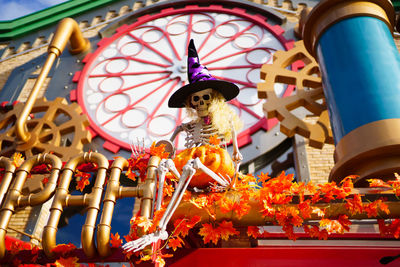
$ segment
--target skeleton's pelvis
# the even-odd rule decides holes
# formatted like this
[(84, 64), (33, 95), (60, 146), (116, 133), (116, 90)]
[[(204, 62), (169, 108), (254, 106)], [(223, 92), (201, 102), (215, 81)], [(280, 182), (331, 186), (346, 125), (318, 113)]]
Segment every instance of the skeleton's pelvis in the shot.
[[(199, 158), (202, 163), (215, 173), (223, 175), (225, 177), (227, 176), (232, 177), (234, 174), (234, 165), (232, 160), (229, 154), (226, 150), (219, 147), (208, 145), (198, 147), (190, 148), (184, 150), (178, 154), (174, 160), (174, 162), (178, 170), (181, 172), (184, 165), (191, 159)], [(190, 186), (200, 188), (209, 186), (209, 182), (213, 182), (214, 180), (203, 172), (198, 170), (192, 179)]]

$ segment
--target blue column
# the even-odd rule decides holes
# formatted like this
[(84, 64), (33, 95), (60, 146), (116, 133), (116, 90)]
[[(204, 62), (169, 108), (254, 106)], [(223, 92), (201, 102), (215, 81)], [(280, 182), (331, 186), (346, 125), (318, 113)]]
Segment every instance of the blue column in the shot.
[(339, 142), (341, 138), (353, 130), (368, 123), (385, 119), (400, 118), (400, 56), (388, 27), (383, 21), (372, 17), (352, 17), (338, 22), (325, 31), (319, 40), (316, 51), (322, 73), (324, 90), (327, 100), (335, 142)]

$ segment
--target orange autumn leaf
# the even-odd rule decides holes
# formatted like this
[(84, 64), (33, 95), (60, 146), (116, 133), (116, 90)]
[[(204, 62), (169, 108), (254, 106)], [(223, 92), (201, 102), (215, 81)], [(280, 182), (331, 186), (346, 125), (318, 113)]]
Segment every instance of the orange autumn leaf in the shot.
[(259, 231), (259, 227), (257, 226), (248, 226), (247, 233), (248, 236), (251, 237), (255, 238), (256, 239), (258, 238), (260, 234)]
[(130, 166), (126, 172), (126, 174), (127, 178), (133, 181), (136, 181), (137, 174), (136, 176), (135, 172), (133, 172), (131, 167)]
[(201, 195), (195, 198), (190, 199), (189, 202), (196, 206), (197, 208), (202, 209), (207, 207), (208, 205), (209, 207), (209, 200), (207, 196), (205, 195)]
[(55, 254), (59, 254), (63, 256), (64, 256), (70, 252), (76, 249), (76, 246), (74, 244), (70, 243), (68, 244), (61, 244), (57, 245), (53, 250), (52, 248), (52, 252), (57, 253)]
[(88, 178), (90, 178), (91, 175), (89, 173), (78, 171), (80, 170), (76, 170), (75, 175), (75, 177)]
[(210, 135), (209, 142), (211, 145), (219, 146), (221, 141), (218, 137), (218, 135), (212, 135), (211, 137)]
[(119, 236), (118, 232), (114, 235), (115, 234), (111, 233), (111, 239), (110, 241), (111, 247), (116, 248), (120, 247), (122, 244), (122, 240), (120, 238), (120, 234)]
[(352, 192), (350, 191), (354, 188), (353, 181), (354, 180), (360, 176), (357, 175), (350, 175), (346, 177), (340, 182), (342, 183), (340, 183), (343, 189), (347, 192)]
[(383, 181), (384, 180), (378, 179), (367, 179), (367, 180), (369, 183), (369, 187), (386, 187), (390, 188), (390, 185)]
[(355, 194), (352, 199), (346, 199), (346, 202), (345, 207), (352, 215), (361, 214), (363, 211), (363, 205), (361, 197), (359, 194)]
[(219, 225), (217, 229), (220, 235), (223, 240), (228, 240), (230, 236), (234, 235), (238, 235), (239, 233), (233, 226), (232, 222), (223, 220)]
[(183, 237), (187, 236), (189, 232), (189, 230), (193, 228), (195, 225), (201, 221), (201, 217), (196, 215), (197, 216), (193, 216), (190, 221), (186, 218), (176, 220), (174, 223), (175, 231), (174, 229), (175, 233), (176, 236), (180, 235)]
[(12, 157), (12, 164), (17, 168), (21, 166), (24, 161), (24, 158), (21, 153), (14, 153)]
[(151, 220), (146, 217), (142, 216), (141, 216), (137, 218), (136, 219), (137, 226), (142, 227), (143, 227), (144, 231), (146, 231), (146, 233), (153, 224)]
[(396, 196), (400, 196), (400, 180), (398, 179), (394, 181), (388, 181), (388, 183), (392, 188)]
[(263, 200), (263, 208), (265, 208), (261, 210), (263, 216), (265, 217), (269, 217), (271, 218), (275, 216), (276, 211), (275, 207), (273, 207), (270, 203), (269, 204), (267, 200)]
[(182, 247), (183, 240), (178, 236), (176, 236), (176, 237), (169, 239), (168, 244), (168, 246), (174, 250), (175, 251), (177, 250), (175, 249)]
[(175, 189), (174, 188), (172, 185), (173, 184), (170, 184), (166, 182), (165, 184), (164, 182), (163, 194), (165, 198), (165, 196), (169, 196), (171, 197)]
[(204, 223), (200, 229), (199, 234), (199, 235), (203, 236), (203, 240), (205, 244), (209, 243), (210, 242), (214, 243), (216, 245), (221, 237), (220, 233), (218, 230), (218, 228), (213, 228), (212, 224)]
[(164, 159), (168, 158), (169, 154), (168, 152), (165, 152), (165, 144), (161, 144), (158, 146), (156, 146), (156, 142), (153, 142), (150, 148), (150, 155), (152, 156), (156, 156), (162, 159)]
[(222, 213), (226, 213), (231, 211), (233, 210), (235, 206), (235, 202), (232, 200), (226, 197), (222, 197), (220, 200), (220, 209)]
[(338, 219), (337, 220), (333, 220), (327, 219), (325, 218), (320, 220), (320, 225), (321, 227), (325, 227), (328, 232), (330, 233), (334, 232), (342, 234), (346, 231), (349, 231), (350, 228), (348, 227), (351, 225), (351, 221), (348, 220), (348, 216), (344, 215), (340, 215)]
[(316, 214), (320, 217), (324, 217), (325, 215), (325, 209), (323, 210), (319, 209), (321, 208), (315, 207), (312, 209), (312, 213)]
[(326, 229), (324, 229), (320, 230), (318, 226), (314, 225), (311, 227), (307, 225), (304, 225), (303, 228), (305, 231), (305, 232), (309, 234), (311, 238), (317, 238), (320, 240), (327, 240), (329, 234), (328, 233)]
[(62, 256), (61, 258), (55, 261), (55, 266), (58, 267), (78, 267), (81, 265), (78, 262), (79, 258), (75, 257), (63, 258)]
[(89, 178), (86, 176), (81, 177), (77, 182), (76, 189), (77, 190), (78, 190), (82, 192), (86, 186), (90, 184)]
[(235, 212), (239, 220), (240, 219), (243, 217), (243, 216), (248, 214), (251, 208), (251, 206), (246, 202), (245, 202), (242, 201), (237, 204), (236, 204), (234, 208), (234, 212)]
[(391, 213), (390, 212), (387, 205), (380, 199), (377, 200), (368, 204), (364, 204), (363, 209), (367, 212), (367, 216), (370, 218), (371, 217), (376, 217), (378, 214), (378, 209), (379, 209), (387, 214)]
[(265, 175), (262, 171), (260, 175), (258, 175), (258, 177), (259, 179), (257, 180), (263, 184), (267, 182), (267, 181), (271, 179), (271, 177), (267, 174), (269, 173), (265, 173)]
[(308, 200), (309, 201), (300, 202), (302, 203), (298, 204), (298, 208), (302, 217), (305, 219), (311, 218), (312, 209), (310, 205), (310, 201)]

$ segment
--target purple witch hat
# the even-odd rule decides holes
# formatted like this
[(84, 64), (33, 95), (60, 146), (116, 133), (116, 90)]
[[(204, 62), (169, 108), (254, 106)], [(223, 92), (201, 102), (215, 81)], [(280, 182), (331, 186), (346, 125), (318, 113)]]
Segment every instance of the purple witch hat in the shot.
[(186, 85), (177, 90), (170, 98), (168, 104), (169, 107), (173, 107), (180, 108), (185, 107), (186, 100), (191, 94), (210, 88), (219, 92), (223, 95), (226, 101), (231, 100), (239, 94), (239, 88), (235, 84), (222, 80), (218, 80), (211, 75), (206, 67), (201, 65), (199, 59), (193, 40), (190, 40), (188, 48), (188, 76), (189, 84)]

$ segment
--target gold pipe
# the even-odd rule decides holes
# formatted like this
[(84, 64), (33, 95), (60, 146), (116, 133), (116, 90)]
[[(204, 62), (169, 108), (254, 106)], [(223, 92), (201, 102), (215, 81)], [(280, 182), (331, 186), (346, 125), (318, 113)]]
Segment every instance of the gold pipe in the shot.
[(12, 181), (13, 175), (15, 171), (16, 168), (14, 164), (11, 163), (13, 162), (9, 159), (5, 157), (0, 157), (0, 166), (4, 168), (5, 170), (5, 174), (4, 172), (3, 178), (0, 185), (0, 207), (3, 203), (3, 201), (7, 192)]
[(25, 126), (29, 115), (30, 114), (35, 103), (41, 87), (42, 87), (54, 62), (64, 49), (69, 39), (70, 40), (71, 50), (70, 48), (71, 53), (79, 53), (88, 50), (90, 47), (90, 42), (84, 38), (77, 22), (70, 18), (61, 19), (54, 36), (48, 48), (48, 56), (26, 102), (23, 110), (19, 116), (16, 123), (16, 134), (19, 139), (25, 143), (34, 142), (39, 138), (30, 135)]
[(122, 198), (131, 197), (136, 197), (140, 198), (143, 197), (143, 192), (144, 184), (141, 184), (136, 187), (126, 187), (120, 186), (118, 195), (118, 199)]
[[(56, 239), (57, 227), (64, 207), (71, 205), (83, 205), (87, 207), (87, 215), (84, 226), (82, 228), (81, 237), (82, 245), (84, 252), (88, 257), (92, 257), (96, 255), (96, 249), (94, 241), (94, 232), (97, 215), (100, 208), (100, 203), (106, 176), (106, 171), (108, 167), (108, 162), (106, 158), (99, 153), (91, 152), (81, 154), (73, 158), (64, 166), (59, 185), (57, 188), (50, 212), (50, 216), (47, 224), (44, 228), (43, 235), (43, 250), (48, 257), (52, 257), (55, 255), (52, 251), (56, 246)], [(71, 196), (68, 191), (69, 186), (76, 168), (79, 164), (85, 162), (89, 162), (96, 163), (98, 167), (96, 179), (91, 193), (80, 196)]]
[(111, 169), (110, 177), (108, 181), (105, 196), (103, 200), (103, 209), (100, 221), (97, 227), (97, 248), (98, 252), (101, 257), (106, 257), (110, 255), (111, 251), (109, 243), (110, 239), (111, 225), (112, 217), (116, 201), (119, 198), (120, 188), (122, 188), (119, 181), (122, 170), (130, 165), (127, 160), (121, 157), (117, 157), (114, 161), (110, 169)]
[(88, 159), (97, 161), (98, 168), (96, 180), (91, 193), (87, 197), (89, 202), (87, 206), (87, 215), (85, 223), (82, 229), (81, 239), (82, 241), (82, 247), (84, 252), (89, 258), (96, 256), (97, 252), (95, 242), (95, 226), (98, 213), (100, 209), (101, 200), (103, 189), (106, 179), (106, 172), (109, 165), (108, 160), (102, 155), (98, 153), (93, 153), (92, 156), (93, 159)]
[(33, 235), (31, 235), (27, 233), (24, 232), (12, 227), (8, 226), (8, 229), (18, 233), (25, 236), (29, 237), (30, 239), (34, 239), (39, 241), (41, 244), (42, 240), (42, 239)]
[[(10, 219), (16, 208), (24, 207), (30, 205), (35, 205), (43, 203), (51, 197), (57, 183), (58, 174), (62, 164), (60, 159), (53, 155), (47, 154), (39, 154), (26, 160), (19, 168), (16, 173), (16, 177), (8, 193), (0, 210), (0, 260), (5, 256), (5, 237)], [(50, 180), (43, 191), (35, 194), (29, 194), (29, 196), (23, 196), (21, 191), (28, 175), (33, 166), (44, 163), (52, 165), (52, 171)]]
[(34, 206), (46, 202), (54, 193), (57, 186), (57, 183), (62, 165), (62, 161), (56, 156), (52, 154), (38, 154), (38, 164), (41, 163), (50, 164), (51, 168), (51, 173), (48, 181), (44, 188), (40, 192), (33, 194), (32, 193), (27, 196), (20, 195), (18, 198), (18, 207), (30, 206)]
[(155, 177), (156, 173), (155, 172), (161, 160), (160, 158), (156, 156), (152, 156), (149, 160), (147, 168), (147, 174), (146, 179), (143, 186), (143, 196), (141, 199), (141, 216), (148, 218), (150, 218), (153, 205), (152, 200), (153, 202), (153, 196), (155, 188)]
[[(235, 212), (222, 213), (218, 203), (213, 204), (216, 212), (215, 217), (211, 217), (207, 210), (198, 208), (193, 204), (189, 202), (182, 202), (178, 207), (171, 218), (171, 222), (184, 217), (190, 218), (196, 215), (201, 217), (201, 223), (208, 223), (216, 221), (220, 222), (224, 220), (232, 221), (235, 226), (260, 226), (265, 225), (266, 222), (274, 222), (274, 218), (264, 217), (260, 211), (264, 209), (264, 208), (260, 201), (255, 199), (249, 199), (250, 210), (249, 213), (239, 218)], [(362, 214), (352, 215), (346, 207), (346, 203), (319, 203), (312, 205), (319, 208), (322, 210), (326, 209), (326, 217), (330, 218), (334, 218), (342, 214), (347, 215), (351, 219), (355, 219), (359, 220), (368, 218), (367, 214)], [(394, 201), (385, 201), (391, 213), (387, 214), (381, 211), (376, 218), (386, 219), (393, 218), (400, 218), (400, 202)], [(237, 192), (228, 192), (226, 197), (235, 202), (240, 201), (240, 194)], [(316, 220), (320, 218), (316, 214), (312, 214), (311, 218), (307, 220)], [(297, 206), (297, 204), (288, 204), (287, 207), (293, 206)], [(279, 207), (279, 205), (273, 205), (273, 207)], [(359, 191), (363, 193), (368, 191)], [(191, 195), (195, 197), (195, 194)]]

